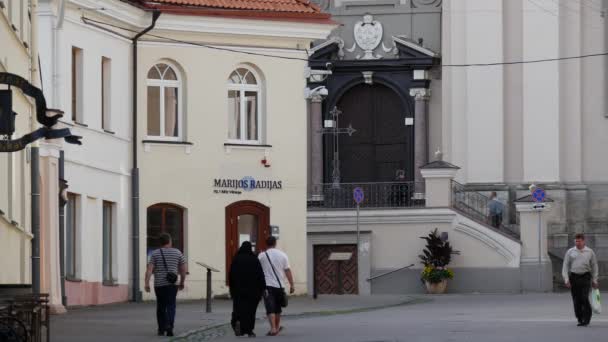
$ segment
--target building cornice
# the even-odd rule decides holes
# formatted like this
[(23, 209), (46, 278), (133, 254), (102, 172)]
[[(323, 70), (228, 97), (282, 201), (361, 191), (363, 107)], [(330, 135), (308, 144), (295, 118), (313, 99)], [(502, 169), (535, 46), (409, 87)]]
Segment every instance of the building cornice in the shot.
[[(304, 23), (275, 20), (262, 20), (208, 17), (204, 16), (191, 16), (171, 14), (162, 14), (156, 25), (155, 31), (184, 32), (216, 34), (224, 34), (242, 36), (259, 36), (292, 38), (313, 40), (318, 39), (325, 39), (336, 26), (335, 24)], [(91, 9), (91, 16), (104, 16), (127, 25), (136, 30), (145, 28), (150, 24), (151, 14), (141, 9), (120, 1), (70, 0), (73, 10), (78, 8)]]

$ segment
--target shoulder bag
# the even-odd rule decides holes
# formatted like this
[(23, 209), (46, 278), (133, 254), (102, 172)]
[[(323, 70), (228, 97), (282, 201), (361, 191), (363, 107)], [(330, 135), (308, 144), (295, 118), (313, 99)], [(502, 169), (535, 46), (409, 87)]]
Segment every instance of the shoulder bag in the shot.
[(166, 271), (167, 271), (166, 278), (165, 278), (167, 282), (171, 283), (169, 284), (174, 284), (177, 282), (178, 278), (177, 274), (169, 271), (164, 254), (162, 248), (160, 248), (160, 252), (162, 257), (164, 266)]

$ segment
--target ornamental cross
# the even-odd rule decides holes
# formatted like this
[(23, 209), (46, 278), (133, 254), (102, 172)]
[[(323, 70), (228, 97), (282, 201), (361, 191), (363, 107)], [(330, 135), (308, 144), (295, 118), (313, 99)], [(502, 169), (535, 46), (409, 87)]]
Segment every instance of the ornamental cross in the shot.
[(342, 113), (343, 112), (336, 107), (334, 107), (330, 112), (331, 118), (330, 123), (331, 121), (331, 125), (324, 125), (325, 127), (318, 131), (318, 133), (325, 134), (332, 134), (334, 143), (333, 150), (332, 173), (332, 188), (339, 188), (340, 184), (339, 145), (339, 138), (340, 134), (348, 134), (348, 136), (352, 136), (356, 131), (350, 123), (347, 128), (339, 128), (339, 118)]

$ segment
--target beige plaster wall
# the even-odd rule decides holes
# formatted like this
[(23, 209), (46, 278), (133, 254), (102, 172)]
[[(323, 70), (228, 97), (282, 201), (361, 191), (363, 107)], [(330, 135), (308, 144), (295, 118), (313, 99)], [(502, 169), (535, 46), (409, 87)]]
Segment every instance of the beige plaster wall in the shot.
[[(303, 94), (305, 83), (303, 72), (306, 62), (274, 59), (180, 45), (164, 45), (143, 42), (140, 49), (139, 72), (139, 141), (145, 138), (147, 123), (147, 111), (145, 78), (149, 68), (159, 61), (170, 60), (181, 72), (184, 95), (185, 140), (193, 145), (139, 144), (141, 184), (141, 251), (142, 287), (146, 245), (146, 208), (157, 203), (172, 203), (185, 208), (185, 252), (190, 270), (190, 277), (182, 297), (200, 298), (204, 291), (204, 271), (194, 263), (200, 261), (218, 268), (222, 272), (214, 274), (214, 294), (228, 292), (225, 283), (225, 207), (240, 200), (253, 200), (270, 207), (270, 224), (280, 226), (279, 248), (285, 251), (289, 256), (298, 292), (306, 292), (306, 106)], [(225, 147), (227, 136), (227, 78), (239, 64), (253, 65), (261, 76), (264, 88), (263, 107), (263, 120), (265, 124), (265, 147)], [(247, 175), (260, 180), (282, 180), (283, 190), (267, 190), (259, 189), (239, 195), (225, 194), (214, 194), (213, 182), (214, 178), (241, 179)], [(306, 59), (304, 52), (289, 52), (274, 51), (271, 53)], [(266, 156), (272, 166), (266, 169), (260, 162)], [(208, 38), (199, 36), (200, 41)]]
[[(0, 282), (5, 284), (30, 283), (31, 276), (30, 269), (31, 231), (30, 224), (30, 188), (29, 165), (26, 156), (26, 150), (12, 153), (0, 153), (0, 210), (5, 214), (0, 214), (0, 271)], [(10, 72), (21, 76), (29, 80), (30, 76), (30, 51), (25, 47), (24, 42), (30, 45), (29, 22), (27, 18), (27, 1), (13, 1), (11, 6), (0, 10), (0, 72)], [(33, 107), (25, 96), (17, 89), (13, 88), (13, 111), (19, 114), (16, 118), (16, 131), (13, 137), (19, 137), (29, 132), (29, 118)], [(16, 27), (17, 31), (12, 30), (11, 24)], [(4, 85), (0, 85), (1, 89), (6, 89)]]

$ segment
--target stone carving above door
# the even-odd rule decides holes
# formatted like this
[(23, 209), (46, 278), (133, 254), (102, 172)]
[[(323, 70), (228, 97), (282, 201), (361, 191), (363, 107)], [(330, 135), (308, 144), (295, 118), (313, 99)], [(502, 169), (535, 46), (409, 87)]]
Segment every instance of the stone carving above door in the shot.
[(379, 46), (382, 41), (383, 35), (383, 29), (382, 24), (378, 21), (373, 19), (372, 15), (368, 14), (363, 16), (363, 20), (356, 23), (354, 27), (354, 36), (355, 44), (349, 49), (345, 50), (349, 52), (354, 52), (358, 46), (365, 53), (362, 55), (357, 55), (356, 58), (366, 60), (380, 59), (382, 56), (374, 53), (374, 50)]

